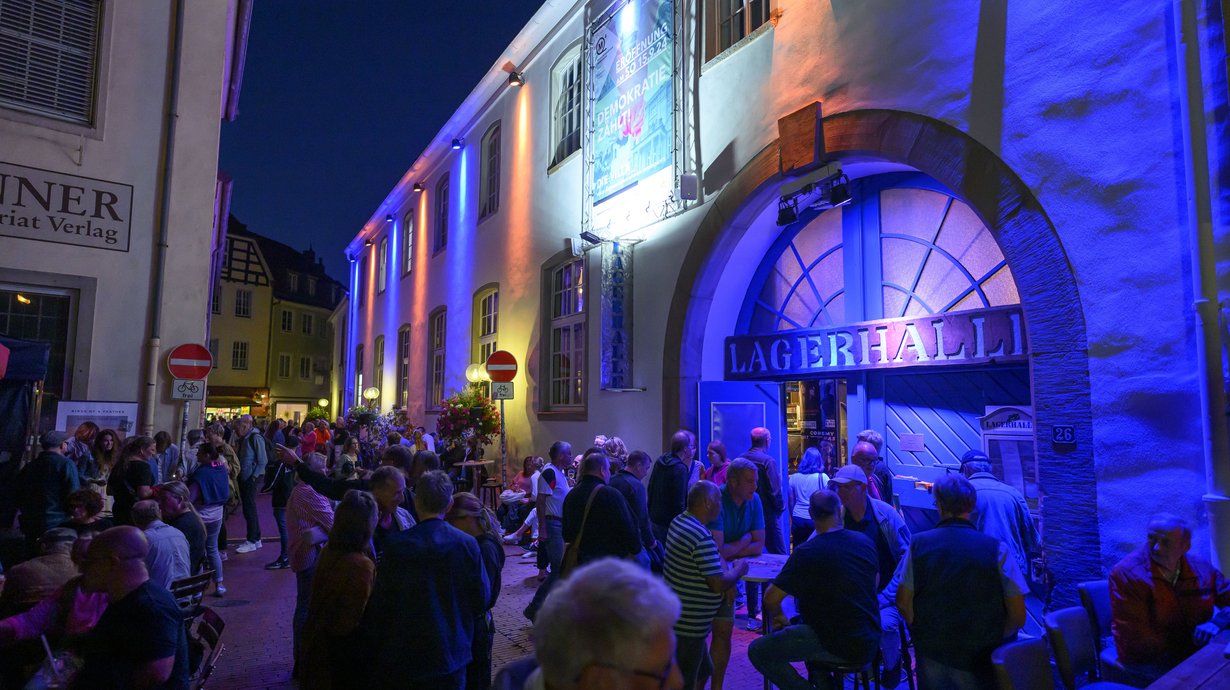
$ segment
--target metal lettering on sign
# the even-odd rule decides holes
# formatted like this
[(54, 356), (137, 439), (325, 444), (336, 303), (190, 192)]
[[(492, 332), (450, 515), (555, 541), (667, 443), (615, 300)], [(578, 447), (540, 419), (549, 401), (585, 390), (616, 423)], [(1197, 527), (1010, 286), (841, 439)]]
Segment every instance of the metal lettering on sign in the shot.
[(1019, 306), (1012, 306), (866, 322), (820, 329), (804, 329), (726, 338), (724, 357), (725, 378), (729, 380), (755, 380), (843, 371), (871, 370), (923, 366), (963, 366), (986, 363), (1027, 361), (1029, 353), (1022, 311)]
[(1054, 425), (1052, 428), (1052, 443), (1060, 445), (1074, 445), (1076, 441), (1075, 429), (1073, 425)]
[(176, 400), (195, 401), (204, 400), (204, 395), (205, 383), (199, 380), (183, 379), (174, 379), (171, 390), (172, 394), (172, 399)]
[(514, 398), (514, 384), (511, 382), (491, 382), (491, 400), (509, 400)]
[(131, 185), (33, 168), (0, 161), (0, 235), (16, 238), (123, 252), (129, 252), (133, 190)]
[(603, 248), (600, 317), (600, 386), (604, 389), (622, 389), (632, 387), (632, 326), (633, 245), (617, 241), (605, 244)]

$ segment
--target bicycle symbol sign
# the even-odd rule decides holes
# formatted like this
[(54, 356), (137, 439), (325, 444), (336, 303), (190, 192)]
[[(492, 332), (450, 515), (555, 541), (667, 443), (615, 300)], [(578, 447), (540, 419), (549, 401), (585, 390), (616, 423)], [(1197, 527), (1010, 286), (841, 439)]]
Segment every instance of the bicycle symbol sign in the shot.
[(204, 396), (204, 381), (186, 379), (174, 379), (172, 386), (172, 400), (185, 400), (196, 401), (203, 400)]

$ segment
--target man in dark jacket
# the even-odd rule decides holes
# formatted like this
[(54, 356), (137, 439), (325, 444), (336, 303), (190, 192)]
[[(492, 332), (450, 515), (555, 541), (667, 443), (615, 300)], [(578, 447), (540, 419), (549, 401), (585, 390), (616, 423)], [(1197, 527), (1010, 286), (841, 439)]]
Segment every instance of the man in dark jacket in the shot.
[(485, 614), (491, 590), (476, 540), (443, 520), (452, 502), (453, 484), (442, 471), (430, 471), (421, 476), (416, 484), (415, 501), (421, 521), (410, 529), (388, 537), (362, 625), (371, 653), (371, 678), (355, 687), (388, 688), (417, 688), (421, 690), (460, 690), (466, 686), (465, 669), (470, 662), (475, 622)]
[(671, 522), (686, 509), (688, 485), (696, 452), (696, 437), (688, 430), (679, 430), (672, 436), (670, 453), (659, 457), (653, 467), (647, 491), (648, 510), (654, 536), (659, 541), (665, 542)]
[(68, 438), (68, 433), (53, 430), (46, 433), (40, 439), (41, 453), (20, 471), (16, 480), (21, 529), (31, 547), (43, 533), (68, 519), (67, 500), (69, 495), (81, 487), (75, 464), (64, 455)]
[(627, 558), (641, 552), (641, 540), (626, 502), (618, 491), (607, 486), (610, 479), (609, 460), (602, 451), (593, 451), (583, 458), (579, 470), (581, 477), (576, 486), (568, 494), (563, 503), (563, 537), (565, 542), (578, 547), (577, 566), (604, 557)]
[(761, 504), (764, 512), (765, 534), (765, 552), (782, 555), (787, 553), (780, 520), (785, 507), (780, 467), (776, 459), (768, 452), (771, 441), (770, 431), (762, 426), (751, 430), (751, 448), (741, 456), (749, 460), (756, 466), (758, 475), (757, 492), (761, 498)]
[(656, 552), (660, 547), (653, 533), (648, 511), (647, 491), (642, 478), (648, 473), (652, 460), (646, 452), (637, 450), (629, 454), (624, 467), (612, 476), (609, 485), (622, 494), (635, 521), (642, 548), (639, 558), (643, 566), (650, 567), (650, 552)]
[(990, 658), (992, 650), (1013, 638), (1025, 620), (1024, 593), (1028, 588), (1009, 548), (999, 540), (978, 531), (968, 519), (976, 504), (976, 490), (963, 476), (949, 475), (936, 482), (932, 490), (941, 520), (934, 529), (915, 535), (898, 571), (897, 606), (910, 627), (918, 656), (920, 687), (992, 688), (995, 683)]

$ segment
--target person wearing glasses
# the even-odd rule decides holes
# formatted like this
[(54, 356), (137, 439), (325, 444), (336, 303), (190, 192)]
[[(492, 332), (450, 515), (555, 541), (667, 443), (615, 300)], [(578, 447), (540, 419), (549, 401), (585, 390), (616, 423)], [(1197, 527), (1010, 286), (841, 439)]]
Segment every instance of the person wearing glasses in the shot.
[(557, 586), (547, 598), (537, 616), (532, 634), (538, 666), (526, 681), (525, 690), (571, 690), (613, 688), (632, 690), (682, 690), (683, 679), (675, 659), (676, 642), (673, 627), (680, 614), (680, 602), (664, 582), (633, 562), (619, 559), (602, 559), (579, 568)]

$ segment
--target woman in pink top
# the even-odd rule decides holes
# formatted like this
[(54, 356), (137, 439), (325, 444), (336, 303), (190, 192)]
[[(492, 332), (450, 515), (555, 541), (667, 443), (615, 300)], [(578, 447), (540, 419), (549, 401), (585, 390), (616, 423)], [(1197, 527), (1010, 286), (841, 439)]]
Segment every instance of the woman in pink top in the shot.
[(719, 486), (723, 486), (726, 482), (726, 478), (729, 461), (727, 450), (723, 442), (714, 440), (708, 444), (707, 453), (710, 466), (705, 473), (705, 479)]

